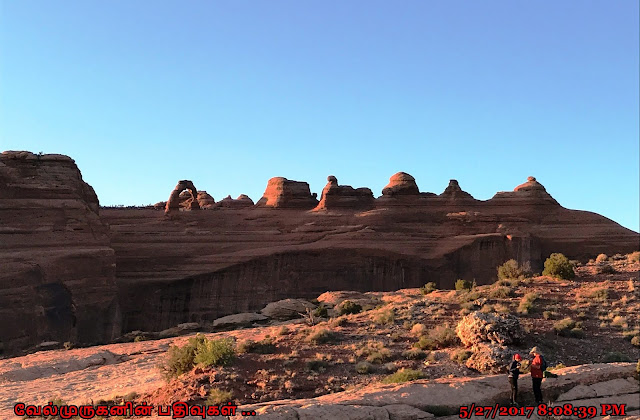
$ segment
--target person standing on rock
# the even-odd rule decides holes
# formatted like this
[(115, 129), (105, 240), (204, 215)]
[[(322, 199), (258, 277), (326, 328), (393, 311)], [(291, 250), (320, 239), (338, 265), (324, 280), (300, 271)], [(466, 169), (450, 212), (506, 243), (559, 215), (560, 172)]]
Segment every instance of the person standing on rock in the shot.
[(541, 352), (537, 347), (533, 347), (529, 354), (533, 355), (533, 359), (531, 363), (531, 374), (533, 386), (533, 390), (535, 398), (536, 404), (541, 404), (543, 401), (542, 393), (541, 389), (541, 385), (544, 375), (543, 373), (546, 367), (546, 363), (545, 362)]
[(518, 376), (519, 378), (522, 357), (517, 352), (513, 357), (512, 361), (508, 368), (508, 378), (511, 389), (511, 404), (517, 406), (518, 406), (517, 400), (518, 386)]

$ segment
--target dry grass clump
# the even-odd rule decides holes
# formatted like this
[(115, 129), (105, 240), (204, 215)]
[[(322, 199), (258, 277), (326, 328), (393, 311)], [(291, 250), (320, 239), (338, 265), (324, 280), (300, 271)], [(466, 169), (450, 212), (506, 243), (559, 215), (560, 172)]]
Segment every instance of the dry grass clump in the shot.
[(602, 263), (607, 261), (608, 257), (606, 254), (602, 253), (598, 255), (595, 260), (596, 263)]
[(305, 340), (313, 344), (320, 344), (333, 343), (338, 341), (338, 335), (335, 333), (328, 330), (324, 328), (319, 328), (314, 331), (313, 330)]
[(207, 405), (220, 405), (232, 401), (233, 395), (231, 392), (222, 390), (219, 388), (210, 388), (206, 402)]
[(566, 337), (582, 338), (584, 337), (584, 333), (581, 322), (577, 322), (572, 319), (568, 317), (558, 321), (553, 325), (554, 329), (558, 335)]
[(418, 337), (423, 335), (426, 334), (427, 330), (427, 326), (421, 323), (415, 323), (411, 328), (411, 334)]
[(636, 251), (632, 253), (627, 255), (627, 259), (629, 263), (640, 263), (640, 251)]
[(390, 350), (386, 348), (383, 342), (374, 340), (366, 342), (362, 347), (355, 349), (354, 354), (358, 357), (366, 357), (366, 361), (373, 364), (381, 364), (391, 358), (392, 354)]
[(464, 364), (469, 357), (473, 354), (471, 351), (463, 349), (462, 349), (455, 352), (451, 353), (450, 358), (453, 361), (459, 364)]
[(380, 311), (373, 315), (372, 319), (376, 324), (383, 325), (387, 325), (395, 323), (395, 312), (393, 308), (388, 308)]
[(539, 297), (537, 293), (533, 292), (529, 292), (522, 297), (520, 301), (519, 305), (517, 309), (517, 312), (525, 315), (531, 313), (534, 309), (534, 303)]

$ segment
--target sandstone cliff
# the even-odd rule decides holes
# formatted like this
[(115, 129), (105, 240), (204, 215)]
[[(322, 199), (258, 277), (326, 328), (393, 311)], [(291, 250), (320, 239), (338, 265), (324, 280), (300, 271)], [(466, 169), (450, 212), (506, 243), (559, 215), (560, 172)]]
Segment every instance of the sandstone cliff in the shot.
[(120, 313), (116, 295), (115, 269), (116, 255), (110, 245), (108, 228), (98, 216), (99, 203), (93, 189), (83, 181), (80, 172), (71, 158), (59, 155), (37, 155), (27, 152), (5, 152), (0, 155), (0, 317), (0, 342), (5, 351), (32, 346), (49, 340), (87, 343), (106, 342), (120, 334)]

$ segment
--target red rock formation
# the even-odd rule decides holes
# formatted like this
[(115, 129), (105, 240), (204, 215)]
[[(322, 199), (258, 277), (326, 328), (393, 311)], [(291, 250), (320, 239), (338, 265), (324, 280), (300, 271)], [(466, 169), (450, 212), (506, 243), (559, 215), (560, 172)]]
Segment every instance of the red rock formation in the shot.
[(373, 208), (375, 204), (372, 192), (369, 188), (359, 188), (355, 189), (350, 186), (340, 186), (335, 176), (331, 175), (327, 177), (328, 184), (323, 188), (321, 199), (315, 210), (348, 209), (359, 209), (364, 210)]
[(91, 343), (108, 341), (120, 334), (120, 316), (115, 279), (115, 255), (109, 241), (108, 228), (98, 217), (99, 202), (94, 191), (83, 179), (73, 160), (63, 155), (37, 155), (27, 152), (5, 152), (0, 155), (0, 303), (0, 341), (7, 353), (48, 341)]
[(392, 196), (403, 195), (419, 195), (419, 190), (414, 177), (404, 172), (398, 172), (390, 177), (389, 183), (383, 188), (382, 193), (384, 195)]
[(199, 204), (200, 208), (204, 209), (211, 208), (214, 206), (215, 202), (214, 198), (209, 194), (205, 191), (198, 191), (197, 196), (197, 200)]
[(456, 200), (474, 200), (474, 198), (468, 193), (462, 190), (458, 183), (458, 180), (452, 179), (447, 187), (439, 197), (444, 198)]
[[(441, 288), (451, 287), (461, 277), (484, 285), (495, 280), (497, 266), (510, 259), (531, 263), (532, 269), (541, 271), (543, 260), (553, 252), (561, 252), (573, 259), (588, 259), (600, 254), (626, 253), (637, 249), (639, 235), (598, 214), (562, 208), (540, 185), (500, 194), (486, 202), (470, 199), (453, 184), (441, 196), (401, 194), (376, 200), (371, 211), (356, 210), (335, 212), (307, 212), (317, 204), (307, 184), (274, 177), (257, 207), (279, 207), (280, 212), (257, 208), (210, 212), (184, 212), (181, 218), (168, 221), (151, 209), (102, 209), (100, 217), (111, 226), (110, 241), (116, 255), (116, 275), (125, 332), (133, 330), (159, 331), (186, 322), (207, 322), (230, 313), (256, 311), (269, 302), (289, 298), (313, 298), (329, 290), (381, 291), (420, 286), (432, 280)], [(0, 218), (9, 243), (0, 242), (0, 250), (11, 258), (9, 268), (0, 274), (0, 284), (12, 293), (0, 293), (0, 315), (21, 328), (7, 328), (0, 322), (2, 334), (17, 343), (29, 343), (30, 329), (19, 322), (50, 318), (14, 309), (38, 306), (69, 308), (88, 302), (86, 310), (104, 314), (113, 267), (105, 226), (91, 208), (98, 208), (94, 192), (83, 183), (72, 160), (46, 161), (40, 167), (30, 154), (27, 160), (14, 159), (0, 171)], [(59, 277), (73, 273), (66, 292), (60, 288), (51, 290), (36, 285), (52, 283), (47, 272)], [(331, 207), (332, 190), (340, 185), (331, 177), (322, 200)], [(38, 297), (26, 295), (14, 287), (15, 279), (37, 291)], [(88, 279), (97, 279), (99, 294), (82, 294)], [(107, 316), (96, 318), (99, 325), (114, 325)], [(64, 321), (60, 326), (45, 327), (47, 331), (67, 331)], [(78, 260), (54, 259), (56, 255), (76, 255)], [(60, 308), (58, 319), (72, 319)], [(83, 328), (96, 328), (83, 320)], [(184, 189), (179, 186), (174, 198)], [(83, 299), (73, 298), (79, 292)], [(62, 302), (52, 306), (48, 302)]]
[(269, 180), (267, 187), (263, 196), (255, 205), (261, 207), (287, 208), (310, 209), (314, 208), (318, 203), (316, 198), (311, 195), (308, 183), (304, 182), (294, 181), (281, 177), (274, 177)]
[[(198, 193), (192, 181), (188, 180), (180, 180), (170, 195), (165, 208), (165, 214), (169, 214), (172, 212), (180, 210), (182, 202), (184, 207), (190, 210), (195, 210), (200, 208), (197, 198)], [(183, 194), (181, 194), (184, 192), (190, 196), (190, 198)]]

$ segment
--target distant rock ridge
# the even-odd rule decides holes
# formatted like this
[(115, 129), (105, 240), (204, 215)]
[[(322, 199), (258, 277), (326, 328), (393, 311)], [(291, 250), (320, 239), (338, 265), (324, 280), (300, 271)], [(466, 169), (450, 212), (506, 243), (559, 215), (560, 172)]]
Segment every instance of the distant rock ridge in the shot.
[(236, 208), (234, 209), (243, 208), (249, 208), (254, 206), (254, 202), (251, 198), (244, 194), (240, 194), (235, 200), (229, 195), (217, 203), (215, 207), (220, 208)]
[(339, 185), (336, 176), (330, 175), (327, 179), (327, 183), (322, 192), (321, 200), (315, 210), (348, 209), (355, 209), (366, 210), (374, 207), (375, 203), (372, 191), (366, 187), (354, 189), (353, 187), (346, 185)]

